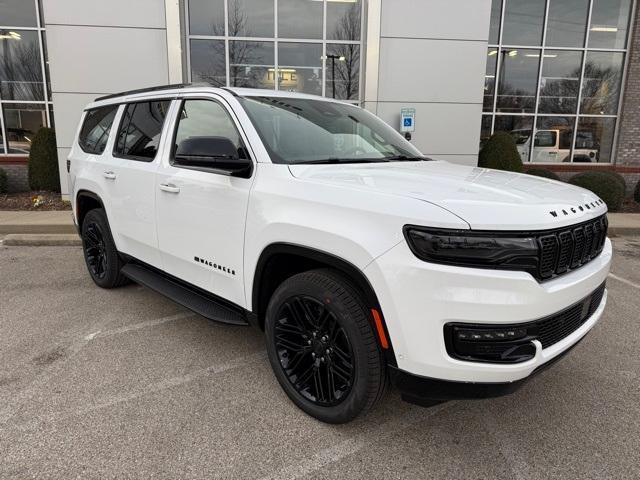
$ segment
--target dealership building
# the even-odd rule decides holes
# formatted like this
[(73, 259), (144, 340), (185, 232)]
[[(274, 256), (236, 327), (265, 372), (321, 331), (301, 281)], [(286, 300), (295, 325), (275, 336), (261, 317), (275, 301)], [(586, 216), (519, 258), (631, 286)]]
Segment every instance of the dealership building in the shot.
[(588, 169), (616, 170), (628, 179), (628, 190), (640, 177), (640, 21), (635, 0), (109, 0), (0, 0), (0, 167), (8, 172), (11, 189), (27, 189), (26, 168), (31, 139), (41, 126), (52, 126), (56, 131), (62, 194), (67, 195), (66, 162), (84, 105), (101, 95), (162, 84), (196, 83), (305, 92), (359, 104), (400, 130), (402, 113), (413, 116), (412, 142), (429, 157), (470, 165), (477, 164), (479, 147), (496, 130), (513, 134), (524, 162), (542, 165), (565, 176)]

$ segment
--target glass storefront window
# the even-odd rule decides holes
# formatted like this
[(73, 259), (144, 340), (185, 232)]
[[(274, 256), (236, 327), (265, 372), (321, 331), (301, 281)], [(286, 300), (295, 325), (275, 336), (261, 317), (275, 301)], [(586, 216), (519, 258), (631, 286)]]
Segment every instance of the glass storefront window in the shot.
[(495, 117), (495, 123), (494, 132), (506, 132), (511, 134), (515, 141), (518, 152), (521, 157), (523, 162), (527, 162), (529, 156), (530, 144), (533, 127), (533, 117), (528, 116), (499, 115)]
[(575, 124), (575, 117), (570, 116), (566, 117), (556, 116), (539, 116), (537, 119), (536, 130), (533, 148), (531, 155), (531, 162), (546, 163), (571, 162), (571, 146), (573, 139)]
[(571, 47), (583, 47), (585, 40), (586, 26), (590, 0), (550, 0), (546, 36), (546, 46)]
[(493, 107), (495, 88), (495, 83), (496, 71), (498, 52), (498, 48), (489, 48), (487, 57), (483, 101), (483, 111), (492, 111)]
[(323, 30), (323, 2), (315, 0), (278, 0), (278, 38), (315, 39), (321, 39)]
[(278, 85), (280, 90), (309, 93), (310, 94), (320, 95), (322, 87), (322, 44), (294, 43), (279, 42), (278, 47)]
[(501, 58), (500, 76), (498, 84), (497, 111), (504, 112), (524, 113), (533, 112), (535, 108), (536, 90), (540, 50), (502, 49), (500, 52)]
[(229, 36), (250, 37), (274, 37), (274, 4), (273, 0), (228, 0), (228, 32)]
[(587, 52), (582, 93), (581, 114), (606, 115), (616, 115), (621, 84), (624, 54), (615, 52)]
[(489, 44), (497, 44), (499, 40), (499, 33), (501, 17), (502, 0), (492, 0), (491, 11), (490, 29), (489, 36)]
[(626, 45), (627, 34), (630, 12), (631, 0), (594, 0), (589, 35), (589, 48), (596, 48), (624, 49)]
[(545, 0), (505, 0), (504, 25), (504, 31), (502, 37), (502, 43), (505, 45), (524, 45), (537, 46), (541, 45), (543, 24), (545, 9)]
[(225, 42), (222, 40), (190, 40), (191, 64), (191, 78), (194, 83), (202, 82), (211, 84), (215, 86), (226, 86), (225, 49)]
[[(481, 138), (501, 130), (512, 132), (523, 160), (542, 163), (569, 162), (611, 162), (617, 122), (628, 38), (632, 0), (492, 0), (489, 45), (485, 76)], [(537, 128), (532, 140), (531, 128)]]
[(28, 154), (30, 150), (32, 140), (39, 129), (47, 125), (46, 118), (46, 110), (44, 104), (33, 104), (3, 103), (4, 122), (7, 137), (8, 149), (8, 154)]
[(275, 88), (274, 73), (274, 43), (270, 42), (236, 41), (230, 41), (229, 44), (230, 71), (229, 69), (230, 85), (234, 87), (264, 88), (271, 89)]
[(38, 27), (35, 5), (35, 2), (32, 0), (2, 0), (0, 3), (0, 26), (33, 27)]
[(575, 114), (577, 110), (577, 101), (579, 92), (580, 78), (582, 63), (582, 52), (576, 51), (552, 50), (545, 50), (543, 57), (543, 65), (540, 86), (539, 113), (568, 113)]
[(357, 100), (359, 96), (360, 64), (360, 46), (353, 44), (327, 44), (326, 49), (326, 96), (339, 99), (348, 100)]
[(327, 39), (338, 40), (360, 40), (361, 22), (361, 4), (359, 0), (353, 0), (355, 1), (327, 2), (327, 24), (326, 28), (327, 34)]
[(616, 120), (615, 118), (589, 117), (580, 117), (578, 121), (576, 140), (574, 147), (574, 162), (607, 163), (611, 161)]
[(225, 36), (224, 11), (224, 0), (190, 0), (188, 3), (189, 31), (191, 35), (206, 35)]
[(0, 30), (0, 97), (4, 100), (23, 100), (27, 101), (44, 100), (41, 55), (37, 31), (25, 30)]
[(491, 136), (492, 116), (490, 115), (483, 115), (481, 121), (480, 144), (480, 150)]

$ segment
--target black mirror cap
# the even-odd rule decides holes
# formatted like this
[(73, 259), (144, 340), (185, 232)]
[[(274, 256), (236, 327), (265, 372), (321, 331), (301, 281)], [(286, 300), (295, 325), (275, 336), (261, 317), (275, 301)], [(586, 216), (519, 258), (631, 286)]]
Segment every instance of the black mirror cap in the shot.
[(250, 178), (253, 168), (253, 164), (244, 147), (236, 148), (234, 143), (229, 139), (225, 137), (205, 136), (207, 137), (190, 137), (182, 141), (177, 145), (173, 163), (186, 168), (199, 169), (227, 175)]

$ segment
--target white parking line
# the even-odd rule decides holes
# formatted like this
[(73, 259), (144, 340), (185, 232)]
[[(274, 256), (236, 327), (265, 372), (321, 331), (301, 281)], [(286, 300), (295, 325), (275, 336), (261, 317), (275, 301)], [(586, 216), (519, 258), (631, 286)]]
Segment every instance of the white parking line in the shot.
[(322, 450), (307, 459), (285, 467), (276, 472), (262, 478), (261, 480), (280, 480), (289, 479), (293, 480), (307, 477), (314, 472), (330, 464), (334, 463), (360, 451), (375, 442), (381, 442), (386, 438), (408, 428), (416, 426), (417, 423), (437, 414), (453, 406), (456, 402), (452, 401), (426, 409), (419, 407), (415, 407), (400, 418), (393, 419), (372, 428), (368, 428), (364, 431), (333, 446)]
[(640, 285), (626, 279), (618, 276), (610, 272), (608, 276), (627, 285), (628, 285), (637, 289), (640, 289)]
[(174, 321), (196, 316), (196, 314), (192, 312), (181, 312), (181, 313), (157, 319), (149, 320), (106, 331), (100, 331), (94, 332), (85, 336), (85, 340), (89, 341), (98, 338), (116, 335), (163, 324)]

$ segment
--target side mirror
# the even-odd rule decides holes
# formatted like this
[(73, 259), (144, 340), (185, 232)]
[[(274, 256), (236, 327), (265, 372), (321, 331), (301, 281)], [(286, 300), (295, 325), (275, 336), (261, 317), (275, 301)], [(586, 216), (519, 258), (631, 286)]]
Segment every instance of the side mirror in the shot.
[(237, 149), (232, 141), (226, 137), (204, 136), (202, 137), (190, 137), (180, 142), (176, 149), (174, 160), (174, 164), (185, 167), (197, 168), (209, 170), (213, 172), (234, 176), (250, 176), (252, 165), (251, 159), (247, 158), (244, 148)]

